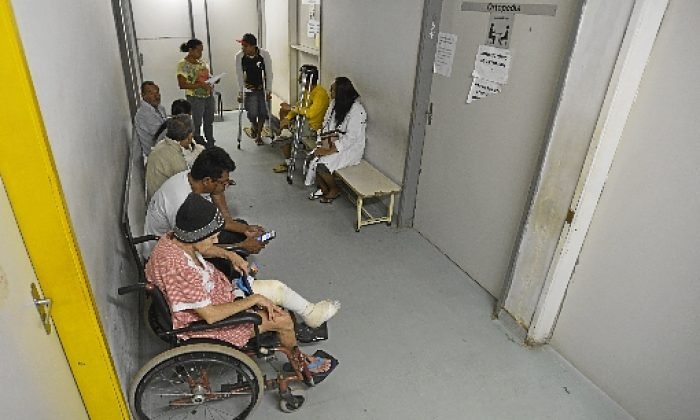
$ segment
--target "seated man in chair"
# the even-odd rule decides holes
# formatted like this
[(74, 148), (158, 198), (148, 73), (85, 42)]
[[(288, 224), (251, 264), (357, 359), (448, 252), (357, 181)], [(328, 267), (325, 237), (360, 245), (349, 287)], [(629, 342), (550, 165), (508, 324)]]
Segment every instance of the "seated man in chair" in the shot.
[[(259, 328), (260, 333), (272, 331), (279, 335), (280, 343), (299, 361), (305, 360), (308, 368), (317, 383), (328, 375), (337, 364), (336, 360), (320, 351), (313, 356), (302, 353), (297, 346), (293, 322), (289, 314), (264, 296), (256, 294), (240, 299), (235, 299), (233, 286), (224, 275), (201, 256), (216, 243), (218, 234), (224, 227), (224, 218), (213, 204), (198, 194), (190, 194), (177, 212), (175, 224), (173, 231), (161, 237), (153, 251), (146, 267), (146, 278), (162, 291), (171, 311), (173, 329), (183, 328), (196, 321), (203, 320), (211, 324), (243, 311), (254, 311), (262, 317), (262, 323)], [(206, 331), (190, 332), (179, 335), (180, 339), (187, 340), (195, 337), (216, 339), (228, 342), (237, 347), (244, 346), (254, 335), (253, 324), (242, 324)]]
[[(225, 190), (230, 184), (229, 174), (235, 170), (235, 164), (227, 152), (220, 148), (213, 146), (200, 154), (193, 164), (191, 170), (184, 170), (173, 175), (154, 192), (148, 206), (144, 229), (146, 234), (162, 235), (173, 228), (177, 210), (191, 192), (197, 193), (212, 201), (219, 209), (225, 219), (225, 225), (221, 240), (226, 243), (236, 244), (250, 253), (259, 253), (265, 244), (255, 238), (264, 233), (263, 227), (253, 225), (249, 225), (233, 218), (230, 213), (225, 196)], [(145, 254), (147, 258), (150, 251), (146, 246)], [(225, 259), (225, 255), (215, 255)]]

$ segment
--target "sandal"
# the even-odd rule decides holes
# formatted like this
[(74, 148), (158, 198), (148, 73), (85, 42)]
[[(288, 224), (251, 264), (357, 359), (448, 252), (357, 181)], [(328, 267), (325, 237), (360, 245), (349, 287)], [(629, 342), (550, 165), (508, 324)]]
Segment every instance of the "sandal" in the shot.
[(288, 170), (288, 166), (286, 163), (282, 163), (276, 166), (272, 169), (274, 173), (286, 173)]
[(309, 194), (308, 199), (311, 200), (315, 200), (321, 198), (323, 195), (323, 193), (321, 189), (319, 189)]
[(324, 196), (320, 198), (320, 203), (326, 204), (330, 204), (333, 203), (334, 200), (340, 196), (340, 194), (337, 195), (332, 197), (328, 197)]
[[(322, 350), (318, 350), (312, 355), (313, 360), (314, 361), (307, 366), (309, 370), (316, 369), (323, 363), (328, 360), (330, 364), (329, 368), (325, 371), (315, 373), (311, 372), (314, 380), (314, 384), (320, 384), (325, 378), (329, 376), (339, 363), (339, 361), (332, 356)], [(283, 372), (292, 373), (295, 372), (290, 363), (285, 363), (282, 367)]]
[[(314, 380), (314, 384), (316, 385), (322, 382), (327, 377), (332, 373), (339, 363), (339, 361), (332, 356), (325, 352), (321, 350), (317, 350), (312, 356), (316, 358), (319, 358), (323, 360), (330, 360), (331, 364), (329, 368), (326, 371), (312, 374)], [(308, 368), (311, 368), (310, 364)]]
[(257, 137), (257, 133), (250, 127), (245, 127), (243, 130), (248, 137), (252, 139), (254, 139)]
[(329, 360), (324, 358), (316, 356), (312, 356), (311, 362), (307, 364), (307, 367), (312, 374), (312, 375), (325, 374), (331, 367), (333, 363), (329, 364), (327, 369), (322, 371), (318, 370)]

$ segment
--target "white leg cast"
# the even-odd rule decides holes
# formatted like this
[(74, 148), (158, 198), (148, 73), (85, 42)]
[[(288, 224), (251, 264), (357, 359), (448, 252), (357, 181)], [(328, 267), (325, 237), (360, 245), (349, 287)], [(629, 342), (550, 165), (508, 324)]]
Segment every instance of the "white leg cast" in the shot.
[(274, 303), (284, 308), (301, 315), (307, 311), (312, 305), (311, 303), (279, 280), (256, 280), (253, 283), (252, 287), (254, 293), (263, 295), (269, 299)]
[(316, 328), (335, 315), (340, 308), (340, 302), (325, 300), (312, 304), (307, 300), (292, 289), (280, 281), (276, 280), (256, 280), (252, 284), (253, 293), (264, 295), (274, 303), (300, 315), (306, 324), (312, 328)]

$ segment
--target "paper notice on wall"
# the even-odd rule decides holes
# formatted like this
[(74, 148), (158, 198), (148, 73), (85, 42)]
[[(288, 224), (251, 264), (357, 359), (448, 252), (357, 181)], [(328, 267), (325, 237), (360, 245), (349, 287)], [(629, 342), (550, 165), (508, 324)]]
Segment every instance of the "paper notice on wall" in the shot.
[(320, 33), (320, 21), (314, 19), (310, 19), (307, 23), (307, 37), (309, 38), (313, 38), (318, 34)]
[(302, 4), (315, 5), (316, 5), (320, 4), (320, 0), (302, 0)]
[(508, 80), (509, 71), (511, 63), (511, 54), (510, 50), (484, 45), (480, 45), (476, 57), (474, 70), (472, 76), (476, 78), (484, 79), (501, 84), (506, 84)]
[(468, 104), (473, 102), (484, 97), (497, 94), (501, 92), (501, 85), (495, 82), (490, 81), (485, 79), (474, 77), (472, 82), (468, 96), (465, 102)]
[(453, 62), (456, 49), (457, 35), (453, 34), (439, 32), (438, 41), (434, 61), (434, 72), (443, 76), (450, 77)]

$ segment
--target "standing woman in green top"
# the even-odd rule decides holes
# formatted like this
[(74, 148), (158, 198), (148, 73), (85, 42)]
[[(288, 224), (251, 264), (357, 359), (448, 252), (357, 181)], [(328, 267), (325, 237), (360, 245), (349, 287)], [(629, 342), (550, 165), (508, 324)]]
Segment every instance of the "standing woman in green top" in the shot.
[[(208, 65), (201, 59), (203, 51), (203, 43), (197, 39), (192, 39), (180, 46), (180, 50), (188, 54), (177, 64), (177, 78), (179, 88), (185, 90), (186, 98), (192, 107), (192, 115), (194, 126), (194, 137), (196, 142), (207, 147), (214, 146), (213, 126), (215, 107), (213, 88), (207, 81), (210, 77)], [(201, 134), (200, 128), (203, 122), (204, 138)]]

